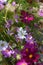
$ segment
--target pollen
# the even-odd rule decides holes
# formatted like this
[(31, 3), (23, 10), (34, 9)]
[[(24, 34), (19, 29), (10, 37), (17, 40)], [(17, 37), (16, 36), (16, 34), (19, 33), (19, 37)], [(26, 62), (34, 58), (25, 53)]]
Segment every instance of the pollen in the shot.
[(29, 58), (32, 58), (34, 56), (31, 54), (30, 53)]
[(27, 47), (26, 52), (28, 52), (28, 48)]
[(21, 64), (24, 65), (28, 65), (25, 63)]

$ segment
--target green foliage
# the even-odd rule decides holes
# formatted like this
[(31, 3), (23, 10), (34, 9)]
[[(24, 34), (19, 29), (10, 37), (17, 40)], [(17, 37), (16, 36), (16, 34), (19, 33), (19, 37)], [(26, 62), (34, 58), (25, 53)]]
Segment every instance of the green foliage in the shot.
[(1, 11), (0, 12), (0, 24), (4, 22), (5, 13), (4, 12), (6, 11), (3, 10)]

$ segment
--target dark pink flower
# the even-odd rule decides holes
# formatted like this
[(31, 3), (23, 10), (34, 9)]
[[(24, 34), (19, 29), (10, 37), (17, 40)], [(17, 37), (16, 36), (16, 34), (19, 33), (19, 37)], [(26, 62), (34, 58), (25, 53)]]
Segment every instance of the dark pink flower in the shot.
[(30, 22), (34, 20), (34, 16), (31, 14), (29, 14), (29, 13), (22, 10), (21, 12), (21, 16), (20, 17), (22, 22), (29, 24)]
[(26, 62), (21, 60), (22, 61), (17, 62), (17, 64), (15, 65), (28, 65)]
[(26, 61), (28, 64), (29, 65), (34, 65), (35, 62), (38, 62), (39, 58), (39, 54), (37, 53), (38, 51), (38, 47), (36, 43), (32, 44), (26, 43), (24, 47), (24, 48), (21, 53), (22, 53), (22, 59)]

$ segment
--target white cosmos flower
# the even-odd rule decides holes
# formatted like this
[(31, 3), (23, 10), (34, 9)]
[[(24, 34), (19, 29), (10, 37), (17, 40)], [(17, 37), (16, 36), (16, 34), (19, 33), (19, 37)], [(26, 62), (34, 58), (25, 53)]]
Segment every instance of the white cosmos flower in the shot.
[(0, 40), (0, 51), (4, 50), (8, 47), (8, 43), (5, 41)]
[(18, 32), (17, 36), (18, 34), (18, 38), (23, 39), (27, 38), (24, 36), (27, 35), (26, 29), (25, 31), (21, 26), (17, 31)]

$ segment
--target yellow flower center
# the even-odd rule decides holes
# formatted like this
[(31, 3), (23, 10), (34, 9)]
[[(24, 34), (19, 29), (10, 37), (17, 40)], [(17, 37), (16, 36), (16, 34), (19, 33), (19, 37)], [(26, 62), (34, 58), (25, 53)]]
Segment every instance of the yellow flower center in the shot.
[(34, 56), (31, 54), (30, 53), (29, 58), (32, 58)]
[(27, 47), (26, 52), (28, 52), (28, 48)]
[(25, 63), (21, 64), (24, 65), (28, 65)]

